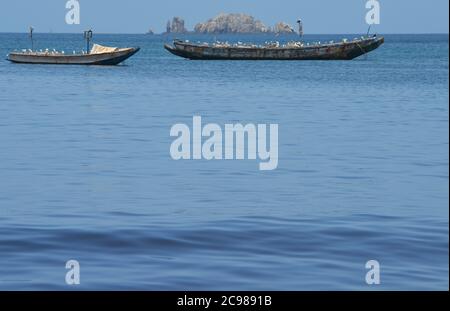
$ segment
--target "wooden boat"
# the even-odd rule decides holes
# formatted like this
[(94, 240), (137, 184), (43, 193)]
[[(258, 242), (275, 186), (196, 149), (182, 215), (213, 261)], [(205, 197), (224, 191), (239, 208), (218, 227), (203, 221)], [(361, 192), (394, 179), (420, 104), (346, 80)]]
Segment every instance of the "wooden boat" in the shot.
[(302, 42), (291, 42), (282, 46), (277, 43), (260, 46), (248, 44), (237, 44), (233, 45), (226, 43), (217, 43), (213, 44), (203, 43), (195, 44), (185, 41), (175, 40), (172, 45), (166, 44), (164, 48), (175, 55), (189, 59), (198, 60), (351, 60), (376, 49), (384, 43), (384, 38), (375, 36), (369, 37), (363, 37), (349, 41), (345, 40), (338, 42), (306, 44)]
[(24, 50), (20, 52), (11, 52), (8, 56), (8, 60), (15, 63), (40, 64), (53, 64), (76, 65), (116, 65), (126, 60), (138, 52), (141, 48), (121, 48), (107, 47), (96, 44), (95, 43), (89, 53), (71, 54), (65, 54), (64, 52), (50, 51), (39, 51)]

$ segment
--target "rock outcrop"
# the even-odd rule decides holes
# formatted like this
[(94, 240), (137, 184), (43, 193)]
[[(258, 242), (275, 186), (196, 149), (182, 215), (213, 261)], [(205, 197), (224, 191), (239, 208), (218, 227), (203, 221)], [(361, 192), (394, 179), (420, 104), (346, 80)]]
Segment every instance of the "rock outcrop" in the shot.
[(186, 28), (185, 27), (185, 22), (182, 18), (178, 17), (174, 17), (172, 21), (173, 22), (168, 21), (166, 29), (166, 33), (186, 33), (188, 32)]
[(222, 13), (204, 23), (200, 23), (196, 25), (194, 29), (196, 33), (213, 33), (217, 34), (224, 33), (265, 33), (270, 32), (270, 29), (264, 25), (261, 21), (257, 20), (251, 16), (243, 14), (224, 14)]
[(295, 31), (289, 24), (282, 22), (276, 24), (273, 30), (274, 33), (279, 34), (294, 34), (295, 32)]

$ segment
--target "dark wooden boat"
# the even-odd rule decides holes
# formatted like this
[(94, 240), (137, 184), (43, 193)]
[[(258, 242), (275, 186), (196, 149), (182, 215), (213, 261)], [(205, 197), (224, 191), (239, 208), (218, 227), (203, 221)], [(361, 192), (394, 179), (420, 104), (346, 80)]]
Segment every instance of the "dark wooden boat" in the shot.
[(8, 60), (15, 63), (40, 64), (53, 64), (76, 65), (116, 65), (126, 60), (138, 52), (141, 48), (117, 48), (94, 45), (89, 53), (81, 54), (65, 54), (64, 52), (50, 51), (28, 51), (24, 50), (21, 52), (11, 52), (8, 56)]
[(210, 44), (206, 43), (195, 44), (185, 41), (175, 40), (172, 45), (166, 44), (165, 47), (168, 51), (175, 55), (189, 59), (198, 60), (351, 60), (376, 49), (385, 42), (383, 37), (371, 36), (373, 37), (363, 37), (350, 41), (344, 40), (341, 42), (331, 42), (323, 44), (319, 43), (311, 44), (306, 44), (302, 42), (293, 42), (280, 46), (278, 43), (261, 46), (239, 44), (231, 45), (227, 43), (220, 43)]

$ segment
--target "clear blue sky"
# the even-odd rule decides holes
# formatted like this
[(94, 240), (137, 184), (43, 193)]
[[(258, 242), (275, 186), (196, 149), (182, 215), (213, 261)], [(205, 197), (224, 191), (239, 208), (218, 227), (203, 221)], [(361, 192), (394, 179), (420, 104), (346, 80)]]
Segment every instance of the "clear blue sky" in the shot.
[[(162, 32), (168, 19), (174, 16), (180, 16), (185, 19), (188, 29), (192, 29), (195, 24), (214, 16), (221, 12), (250, 14), (264, 22), (269, 27), (280, 21), (285, 21), (293, 25), (298, 18), (303, 18), (306, 33), (358, 33), (366, 31), (365, 17), (366, 11), (365, 6), (366, 0), (167, 0), (163, 1), (151, 0), (79, 0), (81, 7), (81, 26), (66, 25), (65, 20), (66, 11), (65, 6), (67, 0), (6, 0), (0, 2), (0, 32), (26, 32), (29, 25), (33, 25), (38, 32), (78, 32), (91, 27), (98, 33), (144, 33), (150, 28), (157, 32)], [(449, 0), (379, 0), (381, 4), (381, 25), (376, 26), (375, 31), (382, 33), (448, 33), (449, 17)]]

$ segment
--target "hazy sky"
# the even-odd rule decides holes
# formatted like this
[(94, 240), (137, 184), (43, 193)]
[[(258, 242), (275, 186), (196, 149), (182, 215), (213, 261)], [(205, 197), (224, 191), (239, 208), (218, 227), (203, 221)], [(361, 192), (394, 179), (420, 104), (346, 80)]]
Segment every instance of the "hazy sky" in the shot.
[[(26, 32), (29, 25), (33, 25), (38, 32), (78, 32), (91, 27), (96, 33), (144, 33), (150, 28), (157, 32), (161, 32), (165, 29), (166, 21), (176, 15), (185, 18), (188, 29), (192, 29), (197, 22), (201, 22), (222, 12), (231, 13), (247, 13), (259, 19), (268, 26), (273, 26), (276, 22), (284, 21), (294, 25), (298, 18), (303, 18), (305, 31), (312, 34), (327, 33), (358, 33), (365, 32), (368, 26), (365, 24), (366, 0), (167, 0), (161, 1), (153, 0), (79, 0), (81, 7), (81, 25), (66, 25), (65, 20), (66, 10), (65, 5), (68, 0), (2, 0), (0, 4), (0, 32)], [(448, 33), (449, 17), (449, 0), (378, 0), (381, 4), (381, 24), (375, 27), (375, 31), (381, 33)]]

